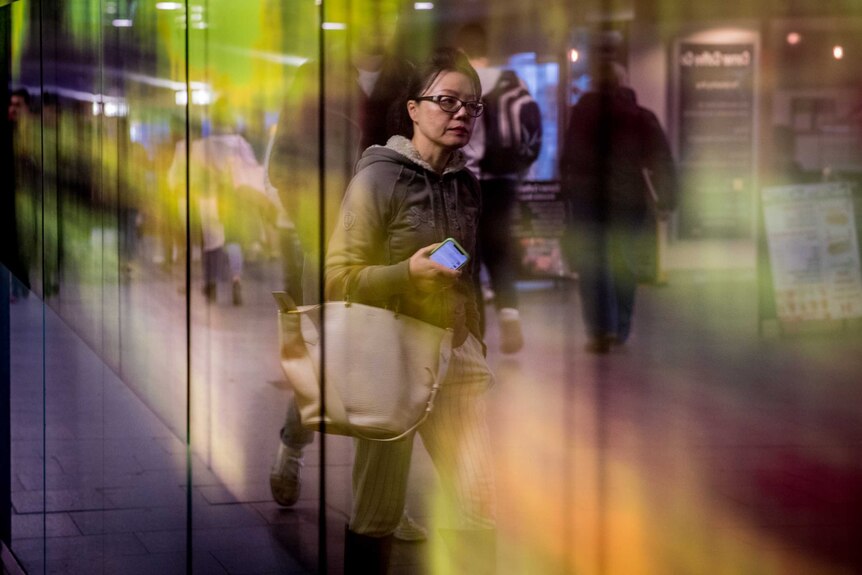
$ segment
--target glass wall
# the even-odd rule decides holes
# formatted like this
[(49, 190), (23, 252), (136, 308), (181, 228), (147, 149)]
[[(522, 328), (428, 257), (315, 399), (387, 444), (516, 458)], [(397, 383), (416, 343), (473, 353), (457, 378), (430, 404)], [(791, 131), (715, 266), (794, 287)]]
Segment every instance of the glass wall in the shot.
[[(503, 69), (514, 71), (538, 107), (541, 145), (520, 169), (480, 168), (476, 188), (492, 231), (483, 234), (470, 298), (483, 308), (484, 357), (497, 382), (483, 396), (496, 494), (492, 550), (470, 538), (444, 502), (450, 493), (431, 438), (416, 437), (403, 511), (420, 529), (398, 526), (389, 573), (459, 573), (465, 545), (487, 573), (853, 573), (862, 568), (857, 544), (862, 493), (859, 343), (862, 307), (860, 175), (862, 171), (862, 9), (853, 2), (737, 3), (630, 0), (457, 1), (341, 0), (243, 1), (17, 0), (0, 5), (7, 118), (3, 125), (3, 271), (10, 273), (3, 317), (9, 319), (7, 390), (11, 456), (0, 464), (10, 482), (5, 545), (27, 573), (340, 573), (347, 539), (358, 529), (355, 458), (371, 457), (349, 437), (293, 429), (291, 386), (280, 366), (277, 290), (306, 305), (323, 301), (321, 259), (334, 232), (353, 226), (340, 204), (364, 149), (386, 145), (409, 76), (436, 47), (458, 45), (473, 59), (487, 105)], [(436, 211), (402, 213), (391, 203), (391, 229), (433, 227)], [(477, 24), (487, 37), (485, 55), (462, 34)], [(524, 149), (539, 141), (520, 115)], [(437, 182), (431, 169), (415, 171), (417, 181)], [(467, 216), (464, 204), (452, 206), (451, 222)], [(477, 456), (466, 452), (458, 467), (471, 470)], [(483, 226), (470, 220), (469, 238)], [(512, 300), (505, 277), (515, 278)]]

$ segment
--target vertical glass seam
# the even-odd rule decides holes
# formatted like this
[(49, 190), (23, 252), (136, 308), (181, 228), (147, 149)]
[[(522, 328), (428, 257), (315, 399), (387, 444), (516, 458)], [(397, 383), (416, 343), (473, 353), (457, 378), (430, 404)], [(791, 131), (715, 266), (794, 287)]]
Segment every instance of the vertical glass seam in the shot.
[[(326, 209), (326, 196), (325, 131), (326, 123), (325, 119), (326, 85), (325, 79), (326, 71), (325, 36), (323, 32), (323, 24), (326, 20), (326, 0), (320, 0), (318, 14), (319, 19), (317, 28), (319, 60), (318, 95), (318, 139), (319, 209), (319, 241), (318, 284), (318, 301), (323, 302), (325, 270), (324, 272)], [(318, 555), (319, 573), (328, 573), (327, 548), (326, 491), (326, 423), (322, 417), (320, 422), (319, 483)], [(320, 397), (321, 405), (326, 405), (326, 379), (324, 366), (326, 365), (326, 329), (320, 329)], [(321, 326), (325, 325), (325, 306), (321, 306)]]
[(189, 63), (189, 25), (190, 17), (188, 0), (184, 1), (185, 20), (184, 27), (185, 69), (185, 88), (187, 96), (185, 103), (185, 202), (186, 206), (185, 215), (185, 241), (186, 245), (185, 256), (186, 343), (186, 447), (186, 571), (188, 575), (193, 574), (192, 531), (192, 468), (191, 435), (191, 380), (192, 374), (191, 359), (192, 341), (191, 318), (191, 239), (190, 235), (191, 225), (190, 167), (191, 129), (190, 121), (191, 101), (191, 93)]

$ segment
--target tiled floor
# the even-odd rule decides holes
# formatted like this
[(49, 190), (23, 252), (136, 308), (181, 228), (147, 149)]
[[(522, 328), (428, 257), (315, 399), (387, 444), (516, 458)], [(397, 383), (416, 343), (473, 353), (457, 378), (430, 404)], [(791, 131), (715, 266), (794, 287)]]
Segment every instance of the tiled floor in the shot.
[[(862, 340), (857, 323), (837, 332), (778, 338), (758, 335), (755, 274), (744, 266), (734, 269), (671, 270), (667, 287), (642, 286), (631, 344), (606, 356), (587, 355), (576, 291), (543, 284), (522, 284), (522, 311), (527, 347), (514, 357), (498, 354), (493, 314), (489, 326), (489, 360), (498, 376), (490, 397), (499, 497), (498, 573), (657, 574), (837, 574), (862, 572), (862, 428)], [(61, 294), (64, 317), (94, 317), (80, 336), (34, 298), (13, 305), (13, 549), (32, 573), (187, 573), (301, 573), (318, 571), (319, 479), (318, 441), (307, 452), (302, 500), (293, 509), (280, 509), (270, 498), (267, 481), (287, 394), (276, 359), (274, 306), (268, 292), (276, 287), (274, 267), (263, 263), (246, 281), (246, 306), (204, 305), (195, 291), (191, 317), (191, 478), (186, 470), (186, 338), (184, 301), (174, 280), (155, 270), (140, 271), (112, 290), (81, 287)], [(425, 451), (418, 448), (408, 502), (412, 514), (433, 529), (428, 544), (397, 544), (392, 573), (439, 573), (440, 542), (432, 503), (438, 481)], [(325, 506), (328, 572), (340, 572), (343, 525), (350, 505), (350, 441), (328, 437)]]

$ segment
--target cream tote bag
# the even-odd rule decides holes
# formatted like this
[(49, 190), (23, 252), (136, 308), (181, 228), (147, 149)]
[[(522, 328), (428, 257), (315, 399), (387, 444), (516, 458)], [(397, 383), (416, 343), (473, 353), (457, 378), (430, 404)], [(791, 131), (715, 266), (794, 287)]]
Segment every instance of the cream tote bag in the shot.
[(441, 328), (391, 310), (350, 302), (330, 302), (320, 305), (294, 307), (284, 302), (283, 292), (275, 292), (275, 298), (279, 300), (280, 360), (283, 371), (294, 392), (303, 426), (328, 433), (381, 441), (393, 441), (403, 438), (420, 426), (433, 409), (435, 396), (446, 374), (452, 351), (452, 330)]

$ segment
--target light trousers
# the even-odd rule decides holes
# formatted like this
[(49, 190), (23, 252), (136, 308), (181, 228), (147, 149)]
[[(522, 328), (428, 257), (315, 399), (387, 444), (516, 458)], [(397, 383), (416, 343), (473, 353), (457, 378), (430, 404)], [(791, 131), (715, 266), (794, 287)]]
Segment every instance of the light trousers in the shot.
[[(487, 529), (495, 527), (496, 501), (490, 439), (486, 418), (485, 393), (492, 382), (492, 375), (483, 355), (480, 343), (471, 334), (462, 345), (454, 349), (447, 374), (436, 398), (433, 411), (418, 432), (439, 474), (444, 496), (458, 503), (459, 529)], [(381, 442), (356, 439), (356, 451), (353, 469), (353, 504), (349, 527), (356, 533), (377, 537), (389, 535), (396, 529), (404, 508), (414, 440), (412, 435), (396, 442)]]

